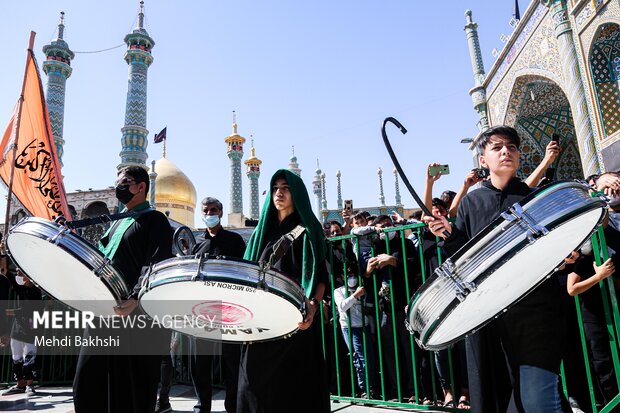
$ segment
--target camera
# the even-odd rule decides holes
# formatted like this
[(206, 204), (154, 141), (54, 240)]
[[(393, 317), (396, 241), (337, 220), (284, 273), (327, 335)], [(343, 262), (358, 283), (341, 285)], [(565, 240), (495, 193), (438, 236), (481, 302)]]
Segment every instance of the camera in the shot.
[(481, 167), (474, 169), (475, 175), (480, 179), (484, 179), (488, 177), (489, 177), (490, 174), (489, 169)]

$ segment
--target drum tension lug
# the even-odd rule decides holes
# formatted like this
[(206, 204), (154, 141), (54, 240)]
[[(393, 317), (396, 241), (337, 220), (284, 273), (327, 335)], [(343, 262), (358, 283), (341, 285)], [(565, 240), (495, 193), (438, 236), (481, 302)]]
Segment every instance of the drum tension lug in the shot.
[(202, 254), (197, 254), (196, 259), (197, 257), (199, 259), (196, 273), (192, 278), (192, 282), (193, 281), (199, 280), (201, 273), (201, 269), (203, 265), (204, 262), (208, 260), (208, 254), (204, 253)]
[(149, 267), (143, 267), (141, 277), (140, 275), (141, 284), (141, 288), (145, 290), (146, 291), (150, 291), (150, 276), (152, 272), (153, 266), (154, 265), (152, 262), (147, 266)]
[(271, 266), (271, 262), (260, 262), (259, 265), (259, 271), (256, 288), (267, 292), (269, 289), (265, 279), (266, 277), (267, 272), (270, 270)]
[(110, 264), (111, 260), (107, 257), (105, 257), (101, 265), (93, 270), (93, 272), (96, 276), (100, 277), (103, 270), (105, 268)]
[(141, 279), (141, 289), (145, 291), (146, 292), (150, 291), (150, 284), (149, 279), (150, 281), (150, 275), (152, 271), (153, 264), (150, 264), (147, 270), (142, 273), (144, 274), (140, 277)]
[(435, 270), (435, 273), (440, 277), (450, 281), (455, 291), (455, 295), (457, 299), (461, 302), (465, 300), (466, 296), (475, 291), (477, 287), (474, 282), (464, 282), (458, 277), (453, 273), (456, 268), (451, 259), (447, 259), (444, 264)]
[(502, 218), (509, 222), (516, 221), (522, 222), (526, 225), (529, 232), (527, 236), (529, 241), (532, 242), (536, 240), (536, 239), (549, 233), (548, 229), (542, 225), (538, 224), (523, 208), (520, 204), (517, 203), (512, 206), (506, 211), (501, 214)]

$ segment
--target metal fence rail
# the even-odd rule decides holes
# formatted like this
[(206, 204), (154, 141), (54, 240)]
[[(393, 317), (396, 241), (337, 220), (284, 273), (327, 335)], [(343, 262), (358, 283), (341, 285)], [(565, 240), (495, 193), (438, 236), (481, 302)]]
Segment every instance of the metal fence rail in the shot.
[[(390, 338), (396, 344), (400, 328), (394, 321), (399, 319), (396, 314), (405, 310), (394, 306), (394, 292), (390, 287), (390, 307), (383, 310), (383, 316), (392, 315), (388, 328), (376, 328), (374, 335), (363, 330), (364, 353), (366, 357), (368, 345), (373, 345), (377, 349), (376, 364), (378, 384), (374, 393), (370, 387), (368, 378), (372, 370), (367, 364), (365, 371), (367, 386), (362, 390), (357, 386), (354, 355), (343, 342), (338, 320), (338, 311), (333, 300), (329, 304), (329, 319), (325, 320), (325, 341), (330, 343), (327, 348), (335, 355), (331, 358), (333, 376), (336, 382), (332, 386), (332, 399), (368, 404), (376, 404), (403, 408), (432, 409), (460, 411), (456, 408), (422, 405), (424, 396), (434, 400), (444, 400), (444, 395), (438, 379), (435, 352), (421, 350), (411, 335), (402, 346), (395, 345), (393, 353), (384, 351), (387, 330), (390, 334)], [(570, 297), (566, 292), (566, 300), (575, 308), (575, 319), (569, 319), (578, 336), (572, 344), (577, 345), (580, 358), (573, 358), (574, 354), (565, 356), (562, 368), (562, 384), (566, 398), (580, 396), (581, 407), (585, 412), (602, 413), (613, 411), (620, 405), (620, 367), (619, 345), (620, 318), (614, 280), (615, 274), (592, 288), (600, 288), (605, 319), (607, 349), (613, 362), (615, 389), (615, 396), (604, 406), (600, 382), (593, 364), (592, 353), (582, 317), (580, 296)], [(412, 224), (383, 230), (399, 233), (401, 242), (401, 258), (406, 259), (405, 237), (412, 233), (419, 241), (416, 247), (416, 254), (420, 264), (416, 269), (405, 266), (405, 286), (407, 298), (413, 294), (410, 271), (420, 271), (416, 275), (422, 283), (429, 275), (429, 264), (424, 256), (424, 224)], [(365, 295), (375, 301), (374, 311), (368, 324), (381, 325), (381, 315), (377, 304), (381, 285), (378, 274), (374, 273), (364, 285), (372, 287)], [(459, 398), (458, 375), (456, 370), (465, 368), (453, 356), (453, 349), (448, 349), (449, 384), (456, 404)], [(328, 259), (334, 263), (334, 249), (345, 250), (347, 242), (355, 244), (359, 252), (360, 239), (367, 236), (346, 235), (329, 239)], [(602, 227), (591, 237), (597, 265), (601, 265), (609, 256)], [(388, 394), (388, 373), (386, 362), (390, 357), (394, 360), (395, 372), (390, 372), (397, 377), (397, 388), (395, 394)], [(346, 282), (346, 278), (338, 280), (337, 274), (346, 274), (349, 270), (346, 266), (339, 272), (332, 266), (330, 273), (333, 297), (334, 288)], [(437, 266), (442, 263), (441, 249), (437, 248)], [(363, 281), (363, 269), (357, 268), (360, 286)], [(406, 371), (414, 373), (408, 383)], [(386, 251), (389, 255), (389, 242), (386, 237)], [(392, 288), (392, 281), (390, 268), (389, 284)], [(427, 389), (423, 389), (423, 382), (427, 383)], [(579, 382), (577, 387), (570, 382)], [(371, 256), (375, 256), (374, 247)], [(366, 393), (362, 399), (361, 393)]]

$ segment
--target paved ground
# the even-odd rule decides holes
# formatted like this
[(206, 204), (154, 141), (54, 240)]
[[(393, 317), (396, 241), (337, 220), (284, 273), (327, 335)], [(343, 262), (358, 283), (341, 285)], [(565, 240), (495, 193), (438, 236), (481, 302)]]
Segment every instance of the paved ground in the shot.
[[(23, 412), (36, 411), (60, 413), (74, 413), (71, 387), (37, 387), (37, 395), (29, 398), (22, 395), (0, 396), (0, 412)], [(177, 385), (172, 388), (170, 397), (173, 412), (191, 412), (195, 402), (194, 390), (189, 386)], [(414, 411), (406, 410), (359, 406), (341, 402), (340, 403), (332, 402), (332, 412), (347, 413), (383, 413), (391, 411)], [(224, 390), (215, 393), (212, 409), (212, 413), (225, 413), (224, 404)], [(291, 407), (291, 413), (295, 413), (295, 408)]]

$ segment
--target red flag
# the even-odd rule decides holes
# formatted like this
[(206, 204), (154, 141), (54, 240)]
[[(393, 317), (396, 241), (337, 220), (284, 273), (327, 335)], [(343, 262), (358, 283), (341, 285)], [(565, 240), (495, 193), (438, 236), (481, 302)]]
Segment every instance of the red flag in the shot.
[(157, 134), (155, 134), (154, 139), (154, 143), (159, 143), (166, 139), (167, 126), (166, 126)]
[[(16, 108), (0, 143), (0, 177), (31, 215), (53, 220), (62, 214), (67, 220), (71, 218), (68, 208), (65, 191), (45, 100), (41, 81), (33, 52), (29, 48), (23, 88), (23, 101)], [(14, 168), (12, 184), (10, 178)]]

